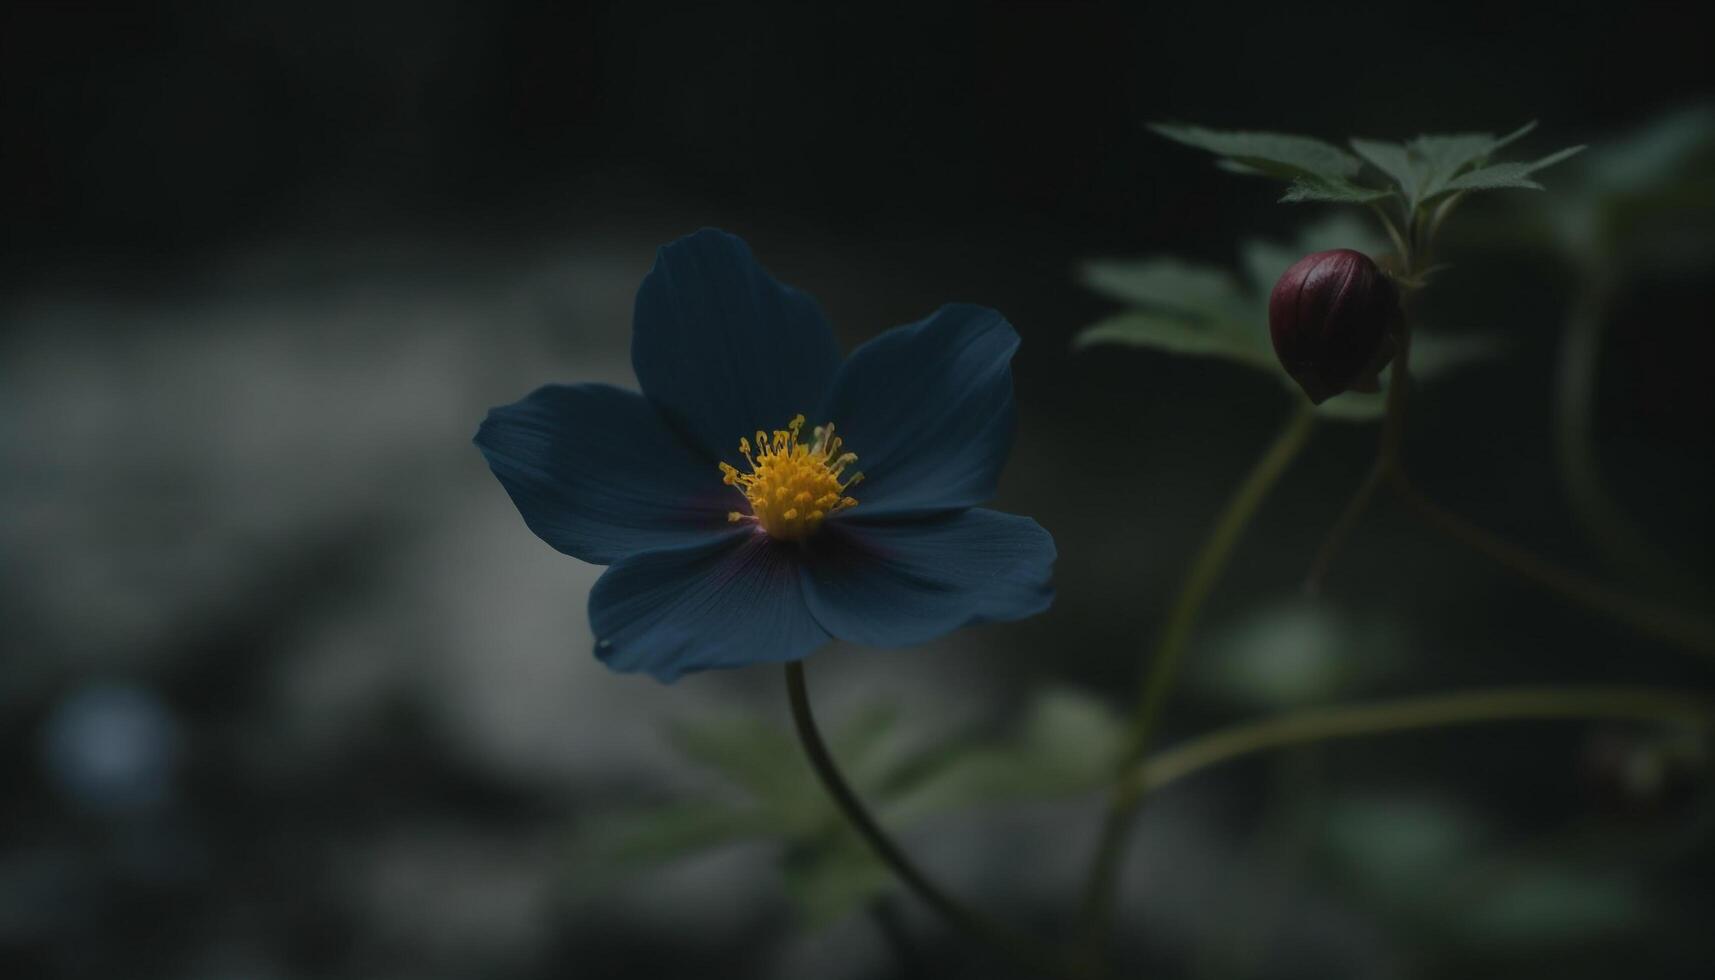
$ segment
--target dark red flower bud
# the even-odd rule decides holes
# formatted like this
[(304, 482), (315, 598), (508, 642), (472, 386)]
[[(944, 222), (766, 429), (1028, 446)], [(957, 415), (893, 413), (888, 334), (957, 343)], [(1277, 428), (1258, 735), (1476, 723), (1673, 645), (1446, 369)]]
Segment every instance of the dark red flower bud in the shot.
[(1377, 374), (1394, 355), (1393, 331), (1402, 319), (1397, 287), (1368, 256), (1350, 248), (1311, 253), (1289, 267), (1276, 283), (1269, 298), (1269, 320), (1273, 344), (1281, 364), (1316, 405), (1346, 390), (1376, 390)]

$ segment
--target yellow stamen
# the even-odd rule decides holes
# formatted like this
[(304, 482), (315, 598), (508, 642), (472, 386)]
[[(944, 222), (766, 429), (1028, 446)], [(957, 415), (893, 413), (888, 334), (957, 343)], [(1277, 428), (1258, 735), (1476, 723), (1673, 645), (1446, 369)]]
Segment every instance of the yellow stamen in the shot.
[(739, 452), (751, 470), (745, 473), (727, 462), (718, 463), (724, 484), (738, 488), (749, 505), (750, 513), (729, 512), (728, 521), (753, 520), (772, 537), (783, 540), (801, 540), (815, 531), (828, 515), (856, 506), (858, 501), (844, 493), (863, 478), (860, 472), (844, 478), (844, 470), (858, 459), (854, 453), (842, 452), (843, 440), (835, 436), (833, 423), (813, 427), (810, 443), (799, 441), (805, 418), (801, 414), (794, 417), (785, 429), (754, 433), (754, 439), (740, 438)]

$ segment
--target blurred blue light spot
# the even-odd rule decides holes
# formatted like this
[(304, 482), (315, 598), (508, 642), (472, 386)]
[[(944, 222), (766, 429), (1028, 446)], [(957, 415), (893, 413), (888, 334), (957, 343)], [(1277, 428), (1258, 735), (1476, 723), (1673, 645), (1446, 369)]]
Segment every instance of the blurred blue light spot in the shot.
[(78, 804), (106, 813), (132, 812), (160, 804), (170, 797), (180, 742), (176, 722), (162, 701), (147, 689), (117, 684), (94, 684), (75, 691), (58, 703), (45, 723), (42, 738), (43, 765), (56, 789)]

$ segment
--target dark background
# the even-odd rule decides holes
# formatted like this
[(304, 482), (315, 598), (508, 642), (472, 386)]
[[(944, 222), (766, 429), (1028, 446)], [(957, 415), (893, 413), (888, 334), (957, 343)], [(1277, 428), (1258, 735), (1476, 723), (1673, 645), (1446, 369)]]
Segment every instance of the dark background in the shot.
[[(866, 918), (805, 930), (785, 900), (764, 845), (590, 885), (574, 841), (604, 811), (702, 786), (657, 735), (663, 720), (745, 707), (780, 716), (772, 671), (691, 678), (672, 688), (605, 672), (590, 658), (582, 603), (595, 574), (531, 538), (467, 442), (484, 410), (552, 379), (627, 383), (629, 299), (659, 244), (706, 224), (743, 234), (774, 273), (818, 296), (848, 346), (954, 299), (1000, 308), (1026, 339), (1016, 367), (1023, 426), (999, 506), (1035, 516), (1058, 538), (1060, 600), (1037, 621), (970, 631), (916, 652), (829, 651), (814, 663), (832, 717), (866, 699), (900, 703), (932, 725), (1005, 725), (1033, 689), (1066, 684), (1123, 708), (1177, 578), (1216, 508), (1288, 409), (1280, 389), (1228, 366), (1132, 351), (1069, 352), (1072, 335), (1111, 307), (1076, 284), (1079, 259), (1162, 251), (1227, 264), (1240, 237), (1288, 234), (1308, 213), (1144, 130), (1145, 120), (1391, 137), (1542, 122), (1523, 155), (1608, 139), (1712, 94), (1708, 37), (1697, 5), (1503, 5), (927, 4), (916, 7), (382, 3), (9, 4), (0, 16), (0, 801), (0, 972), (9, 977), (909, 976)], [(1398, 740), (1319, 755), (1307, 822), (1316, 841), (1352, 791), (1407, 851), (1425, 814), (1465, 813), (1458, 859), (1485, 867), (1553, 846), (1621, 893), (1544, 886), (1585, 917), (1515, 942), (1453, 935), (1373, 899), (1318, 848), (1276, 863), (1271, 805), (1293, 770), (1251, 764), (1178, 790), (1145, 818), (1124, 909), (1127, 963), (1167, 976), (1705, 976), (1710, 963), (1710, 804), (1696, 774), (1683, 795), (1609, 807), (1589, 749), (1648, 735), (1554, 724)], [(1431, 494), (1559, 561), (1693, 608), (1707, 605), (1712, 536), (1710, 267), (1627, 276), (1602, 353), (1597, 445), (1617, 497), (1696, 586), (1663, 587), (1607, 564), (1568, 514), (1551, 445), (1553, 365), (1575, 271), (1546, 248), (1492, 248), (1468, 231), (1430, 316), (1507, 340), (1508, 356), (1429, 390), (1415, 405), (1410, 458)], [(1710, 666), (1522, 584), (1382, 505), (1336, 568), (1323, 609), (1360, 628), (1338, 695), (1405, 693), (1477, 683), (1596, 680), (1707, 686)], [(1055, 809), (973, 813), (908, 839), (954, 887), (1043, 932), (1064, 928), (1097, 806), (1083, 799)], [(1373, 426), (1327, 425), (1262, 514), (1210, 609), (1211, 638), (1292, 607), (1304, 566), (1370, 459)], [(924, 974), (994, 970), (899, 899)], [(1257, 710), (1198, 687), (1177, 702), (1169, 734), (1187, 734)], [(1471, 228), (1507, 228), (1511, 211), (1474, 204)], [(1247, 896), (1278, 892), (1289, 912), (1256, 913)]]

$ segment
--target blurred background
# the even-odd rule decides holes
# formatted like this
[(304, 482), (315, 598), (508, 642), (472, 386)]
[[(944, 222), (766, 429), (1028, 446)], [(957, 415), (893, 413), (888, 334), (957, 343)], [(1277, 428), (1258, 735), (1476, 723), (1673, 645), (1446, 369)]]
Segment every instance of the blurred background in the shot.
[[(952, 889), (1021, 928), (1065, 934), (1102, 801), (1077, 775), (1129, 700), (1180, 575), (1224, 498), (1291, 409), (1285, 388), (1230, 365), (1139, 350), (1071, 351), (1074, 334), (1115, 307), (1077, 282), (1083, 259), (1165, 253), (1230, 267), (1244, 238), (1287, 240), (1326, 209), (1277, 205), (1278, 186), (1237, 177), (1143, 129), (1146, 120), (1392, 138), (1542, 122), (1521, 157), (1588, 141), (1586, 157), (1540, 176), (1550, 189), (1477, 199), (1453, 221), (1426, 320), (1498, 341), (1502, 355), (1421, 390), (1407, 449), (1420, 484), (1446, 505), (1582, 572), (1691, 610), (1710, 609), (1715, 354), (1709, 44), (1696, 4), (1614, 4), (1224, 8), (1217, 4), (953, 3), (888, 10), (828, 5), (430, 3), (10, 2), (0, 20), (0, 976), (229, 980), (612, 977), (848, 978), (1006, 975), (899, 893), (833, 825), (788, 742), (777, 670), (693, 676), (672, 687), (608, 672), (592, 658), (584, 600), (599, 570), (557, 555), (528, 532), (469, 440), (484, 412), (552, 379), (629, 384), (630, 300), (658, 245), (707, 224), (741, 233), (775, 274), (817, 296), (848, 347), (956, 299), (1000, 308), (1025, 338), (1015, 369), (1022, 427), (997, 506), (1036, 517), (1059, 541), (1057, 605), (1027, 624), (969, 630), (914, 651), (832, 648), (811, 662), (810, 684), (839, 752), (879, 770), (952, 743), (1011, 747), (1043, 792), (882, 808), (911, 851)], [(1706, 977), (1715, 963), (1715, 804), (1705, 743), (1658, 728), (1539, 722), (1390, 737), (1244, 761), (1164, 790), (1140, 819), (1118, 920), (1126, 967), (1155, 977)], [(1302, 704), (1506, 683), (1606, 681), (1708, 689), (1715, 667), (1526, 585), (1385, 501), (1365, 520), (1316, 603), (1299, 598), (1309, 560), (1372, 456), (1375, 425), (1326, 423), (1261, 513), (1207, 611), (1164, 740)], [(794, 836), (784, 845), (732, 815), (760, 813)]]

